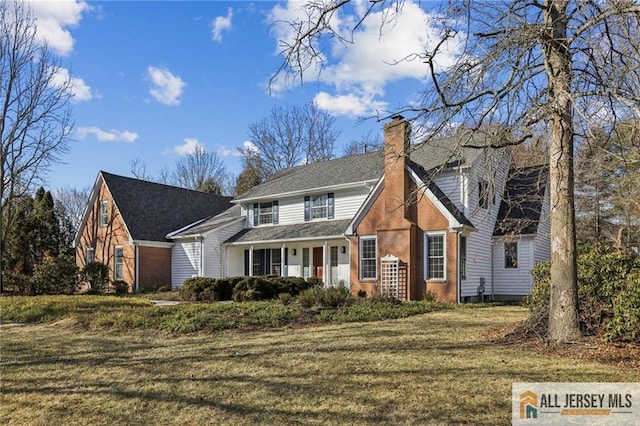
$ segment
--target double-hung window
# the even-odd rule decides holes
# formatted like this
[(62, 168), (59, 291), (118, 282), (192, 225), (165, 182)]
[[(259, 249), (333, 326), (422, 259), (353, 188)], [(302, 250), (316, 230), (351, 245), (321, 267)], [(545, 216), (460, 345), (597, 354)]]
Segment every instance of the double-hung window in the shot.
[(101, 227), (106, 227), (108, 224), (108, 201), (106, 200), (102, 200), (101, 202), (100, 200), (99, 218), (99, 222)]
[(95, 253), (94, 248), (90, 247), (87, 247), (86, 249), (85, 258), (86, 264), (93, 263), (95, 260)]
[(327, 218), (327, 194), (323, 194), (322, 195), (312, 196), (311, 219)]
[(426, 260), (425, 264), (426, 268), (426, 278), (436, 280), (444, 280), (446, 277), (445, 258), (446, 252), (446, 247), (445, 234), (439, 233), (441, 234), (427, 234), (425, 238), (425, 246)]
[(278, 201), (270, 201), (266, 202), (254, 203), (253, 208), (253, 225), (255, 226), (271, 224), (278, 224)]
[(123, 269), (124, 264), (123, 253), (123, 246), (116, 246), (114, 252), (114, 281), (123, 280), (124, 276)]
[(376, 237), (360, 237), (360, 279), (364, 280), (377, 278), (377, 251), (376, 247), (377, 243)]
[(504, 242), (505, 256), (505, 268), (518, 268), (518, 242)]

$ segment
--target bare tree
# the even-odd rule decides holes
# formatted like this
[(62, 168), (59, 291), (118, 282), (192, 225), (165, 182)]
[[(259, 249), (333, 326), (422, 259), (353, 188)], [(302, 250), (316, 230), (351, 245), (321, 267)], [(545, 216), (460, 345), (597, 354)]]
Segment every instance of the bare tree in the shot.
[[(594, 125), (601, 126), (603, 120), (611, 125), (621, 119), (638, 121), (640, 114), (640, 6), (629, 0), (612, 0), (601, 2), (585, 0), (559, 0), (467, 1), (446, 1), (433, 13), (431, 25), (438, 28), (442, 36), (438, 43), (405, 59), (424, 62), (428, 80), (421, 105), (402, 108), (400, 112), (422, 122), (424, 128), (429, 129), (426, 139), (437, 137), (453, 123), (458, 123), (475, 133), (484, 132), (489, 142), (477, 148), (494, 148), (521, 143), (542, 134), (548, 135), (551, 209), (551, 276), (549, 336), (553, 341), (569, 341), (579, 338), (577, 284), (573, 154), (576, 140), (592, 133)], [(279, 72), (302, 79), (306, 71), (320, 67), (325, 57), (322, 53), (326, 39), (351, 43), (350, 33), (332, 25), (349, 21), (335, 18), (351, 1), (307, 2), (305, 17), (288, 23), (295, 32), (294, 39), (280, 41), (285, 60)], [(403, 0), (372, 0), (364, 7), (351, 29), (355, 31), (373, 12), (381, 12), (383, 26), (402, 14)], [(454, 44), (459, 47), (454, 63), (446, 69), (437, 62), (447, 47)]]
[(171, 174), (170, 182), (176, 185), (184, 188), (217, 194), (227, 193), (229, 185), (229, 175), (222, 161), (215, 153), (207, 152), (204, 147), (198, 146), (193, 152), (185, 156), (181, 157), (176, 161), (175, 168)]
[(370, 130), (364, 134), (363, 134), (359, 140), (352, 140), (348, 145), (344, 147), (343, 152), (343, 156), (348, 156), (381, 150), (384, 144), (384, 141), (379, 132), (375, 132), (372, 130)]
[(67, 186), (56, 190), (54, 194), (55, 208), (56, 215), (60, 223), (62, 244), (70, 247), (73, 240), (78, 229), (91, 192), (91, 187), (87, 187), (79, 188)]
[(70, 115), (71, 80), (60, 81), (60, 65), (52, 56), (46, 45), (38, 43), (36, 37), (36, 21), (29, 9), (28, 3), (20, 1), (2, 1), (0, 5), (0, 134), (2, 140), (0, 177), (3, 224), (1, 245), (5, 245), (5, 240), (13, 225), (16, 211), (14, 202), (34, 190), (35, 186), (41, 184), (51, 164), (59, 161), (59, 156), (68, 150), (68, 139), (72, 126)]
[(302, 164), (306, 164), (329, 159), (334, 156), (334, 144), (340, 132), (333, 129), (335, 118), (321, 110), (311, 103), (303, 106), (283, 107), (273, 107), (268, 116), (257, 122), (250, 124), (249, 129), (249, 140), (254, 145), (241, 151), (244, 160), (260, 173), (265, 179), (283, 169)]
[(130, 173), (137, 179), (149, 181), (153, 180), (152, 176), (148, 174), (147, 169), (147, 163), (143, 161), (140, 157), (136, 157), (130, 161)]

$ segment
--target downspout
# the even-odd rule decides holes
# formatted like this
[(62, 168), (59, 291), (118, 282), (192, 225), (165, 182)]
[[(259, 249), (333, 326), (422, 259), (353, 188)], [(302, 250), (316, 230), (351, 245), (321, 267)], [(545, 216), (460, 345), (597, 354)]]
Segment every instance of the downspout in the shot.
[(494, 241), (492, 238), (491, 251), (491, 256), (490, 260), (491, 270), (491, 301), (495, 301), (494, 282), (494, 270), (493, 257)]
[(461, 252), (460, 248), (461, 234), (459, 231), (456, 234), (456, 249), (457, 253), (456, 258), (456, 262), (457, 290), (456, 303), (460, 305), (461, 283)]
[(139, 247), (138, 243), (134, 243), (135, 249), (134, 254), (135, 272), (134, 289), (135, 293), (139, 293)]

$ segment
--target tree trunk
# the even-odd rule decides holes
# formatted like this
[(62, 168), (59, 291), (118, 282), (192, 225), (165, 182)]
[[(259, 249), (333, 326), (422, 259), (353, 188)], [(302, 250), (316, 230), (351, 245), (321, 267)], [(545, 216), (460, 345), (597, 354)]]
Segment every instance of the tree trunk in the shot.
[(573, 127), (571, 93), (571, 56), (567, 39), (567, 1), (548, 0), (545, 10), (545, 27), (547, 37), (544, 42), (546, 72), (549, 80), (550, 161), (551, 241), (551, 278), (549, 324), (549, 337), (554, 341), (561, 342), (576, 341), (579, 336), (576, 249), (573, 154)]

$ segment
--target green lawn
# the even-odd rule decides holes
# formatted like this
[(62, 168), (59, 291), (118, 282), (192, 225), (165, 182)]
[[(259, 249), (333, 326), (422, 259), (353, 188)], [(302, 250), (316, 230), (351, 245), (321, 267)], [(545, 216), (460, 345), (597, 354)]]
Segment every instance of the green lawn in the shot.
[(510, 424), (511, 382), (521, 381), (640, 381), (640, 372), (537, 355), (490, 344), (481, 337), (487, 328), (525, 318), (528, 312), (521, 307), (455, 308), (394, 320), (260, 331), (231, 330), (213, 333), (175, 334), (146, 329), (131, 331), (81, 327), (77, 322), (64, 320), (55, 323), (1, 326), (1, 370), (0, 425), (97, 425), (320, 424)]

